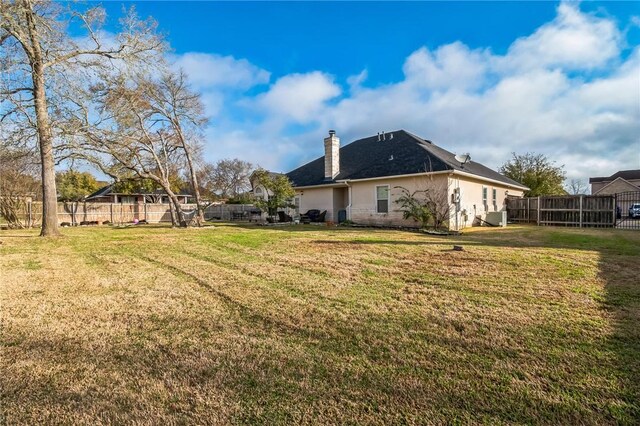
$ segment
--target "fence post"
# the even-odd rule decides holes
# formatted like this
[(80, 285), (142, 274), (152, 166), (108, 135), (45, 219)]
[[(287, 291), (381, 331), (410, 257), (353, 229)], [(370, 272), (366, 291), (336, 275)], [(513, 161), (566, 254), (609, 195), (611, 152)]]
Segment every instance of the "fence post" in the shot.
[(112, 224), (114, 223), (113, 216), (113, 203), (110, 203), (110, 223)]
[(579, 204), (579, 227), (582, 228), (583, 226), (583, 195), (580, 195)]
[(27, 221), (27, 227), (30, 228), (32, 227), (32, 205), (30, 200), (27, 204), (27, 212), (28, 216)]
[(537, 198), (537, 226), (540, 226), (541, 210), (541, 198), (539, 195)]
[(526, 214), (527, 223), (530, 223), (530, 197), (527, 197), (527, 216)]

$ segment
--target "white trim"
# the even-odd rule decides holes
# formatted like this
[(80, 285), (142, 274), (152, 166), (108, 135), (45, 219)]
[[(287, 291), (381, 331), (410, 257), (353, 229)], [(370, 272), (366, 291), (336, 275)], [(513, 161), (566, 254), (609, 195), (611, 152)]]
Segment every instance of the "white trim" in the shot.
[(531, 189), (523, 185), (516, 185), (503, 182), (493, 179), (480, 176), (474, 174), (456, 170), (454, 170), (453, 173), (485, 181), (495, 183), (499, 185), (506, 186), (519, 189), (525, 191)]
[(479, 180), (494, 183), (500, 186), (504, 186), (524, 191), (531, 189), (523, 185), (511, 184), (493, 179), (484, 177), (471, 173), (455, 170), (443, 170), (445, 171), (429, 172), (425, 172), (397, 175), (373, 177), (374, 178), (351, 179), (343, 179), (335, 181), (335, 183), (304, 186), (294, 186), (295, 189), (301, 189), (327, 187), (337, 187), (348, 186), (348, 183), (355, 182), (362, 182), (380, 180), (395, 179), (411, 177), (426, 176), (445, 174), (454, 174), (473, 178)]
[[(488, 209), (488, 191), (489, 187), (485, 185), (482, 185), (482, 190), (481, 197), (482, 201), (485, 211), (489, 210)], [(486, 197), (485, 194), (485, 190), (486, 192)]]
[(307, 189), (322, 188), (346, 187), (348, 186), (345, 179), (345, 181), (336, 181), (339, 183), (323, 184), (318, 185), (298, 186), (294, 186), (292, 187), (296, 190), (300, 189), (301, 190)]
[(432, 175), (445, 174), (451, 174), (452, 170), (445, 170), (447, 171), (429, 172), (425, 172), (408, 174), (387, 176), (383, 176), (370, 178), (354, 179), (347, 179), (335, 181), (338, 182), (345, 182), (343, 183), (352, 182), (362, 182), (376, 180), (396, 179), (401, 178), (411, 177)]

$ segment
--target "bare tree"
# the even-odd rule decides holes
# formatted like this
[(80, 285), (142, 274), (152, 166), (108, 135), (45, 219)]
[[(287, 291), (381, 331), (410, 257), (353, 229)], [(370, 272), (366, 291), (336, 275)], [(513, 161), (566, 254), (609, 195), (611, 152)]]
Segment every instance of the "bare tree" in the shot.
[(400, 186), (394, 188), (401, 189), (401, 196), (395, 201), (399, 206), (399, 210), (403, 212), (404, 219), (411, 219), (421, 224), (421, 227), (426, 228), (430, 222), (436, 230), (444, 227), (448, 223), (451, 211), (451, 206), (449, 200), (449, 186), (448, 179), (443, 180), (439, 179), (435, 180), (426, 177), (415, 184), (419, 189), (412, 191)]
[(82, 137), (77, 138), (74, 145), (74, 155), (98, 167), (102, 172), (111, 176), (117, 181), (134, 176), (141, 179), (148, 179), (159, 185), (171, 200), (173, 224), (186, 228), (187, 222), (174, 189), (174, 182), (179, 175), (178, 170), (184, 159), (184, 150), (170, 123), (157, 117), (155, 107), (149, 102), (148, 93), (154, 89), (152, 83), (143, 79), (132, 83), (125, 76), (121, 75), (95, 88), (95, 94), (101, 106), (98, 111), (101, 119), (91, 122), (84, 121), (77, 123), (78, 133), (82, 132)]
[(194, 192), (197, 208), (197, 222), (200, 226), (204, 221), (204, 209), (199, 188), (196, 160), (200, 153), (201, 129), (208, 122), (204, 114), (204, 108), (200, 99), (200, 95), (190, 90), (187, 83), (186, 76), (182, 70), (175, 72), (165, 70), (159, 79), (154, 81), (146, 81), (142, 85), (148, 89), (144, 94), (148, 104), (149, 111), (151, 115), (148, 119), (153, 120), (156, 125), (164, 125), (170, 130), (176, 143), (182, 148), (188, 171), (188, 177)]
[(210, 191), (224, 197), (236, 197), (251, 188), (249, 178), (254, 169), (253, 164), (239, 159), (223, 159), (214, 164), (206, 164), (203, 170), (202, 180)]
[(567, 185), (567, 192), (568, 192), (573, 195), (577, 195), (586, 194), (588, 187), (587, 183), (583, 180), (579, 179), (571, 179)]
[(0, 214), (6, 221), (9, 227), (22, 228), (30, 226), (27, 215), (27, 205), (29, 201), (38, 198), (40, 185), (37, 172), (38, 168), (37, 157), (34, 153), (26, 150), (16, 150), (5, 146), (0, 148)]
[[(84, 10), (67, 8), (61, 3), (49, 1), (21, 0), (0, 0), (0, 61), (3, 71), (0, 104), (0, 124), (8, 126), (23, 139), (36, 136), (40, 155), (43, 207), (42, 236), (54, 236), (59, 234), (56, 213), (56, 196), (54, 146), (55, 139), (67, 137), (66, 130), (58, 129), (55, 117), (62, 116), (60, 109), (64, 107), (64, 102), (50, 102), (54, 97), (60, 100), (73, 99), (71, 73), (98, 67), (109, 68), (115, 60), (144, 60), (146, 53), (154, 51), (162, 45), (155, 32), (155, 22), (138, 20), (133, 10), (121, 21), (123, 30), (112, 39), (100, 31), (106, 16), (103, 8), (95, 7)], [(84, 37), (72, 37), (67, 28), (77, 25), (84, 29)], [(20, 129), (33, 129), (32, 135)]]

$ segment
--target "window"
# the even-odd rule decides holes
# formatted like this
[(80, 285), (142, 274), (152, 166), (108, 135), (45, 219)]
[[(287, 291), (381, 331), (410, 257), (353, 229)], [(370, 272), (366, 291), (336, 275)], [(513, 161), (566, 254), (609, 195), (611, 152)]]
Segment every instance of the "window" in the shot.
[(488, 188), (483, 186), (482, 189), (482, 201), (483, 205), (487, 206), (488, 202)]
[(300, 197), (295, 197), (294, 199), (295, 211), (296, 215), (299, 214), (300, 208)]
[(376, 186), (376, 208), (377, 213), (388, 213), (389, 209), (389, 185), (383, 185), (381, 186)]
[(493, 205), (496, 206), (497, 204), (497, 191), (494, 187), (492, 190), (492, 197)]

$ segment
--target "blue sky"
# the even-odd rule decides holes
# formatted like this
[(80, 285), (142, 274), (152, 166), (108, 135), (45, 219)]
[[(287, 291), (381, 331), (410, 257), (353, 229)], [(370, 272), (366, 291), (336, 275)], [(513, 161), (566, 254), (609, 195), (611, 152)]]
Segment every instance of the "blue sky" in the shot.
[[(253, 2), (144, 2), (133, 2), (141, 16), (154, 16), (175, 51), (171, 58), (190, 75), (194, 88), (201, 92), (212, 124), (206, 131), (206, 159), (239, 157), (275, 170), (286, 171), (322, 154), (322, 139), (329, 128), (335, 128), (343, 144), (384, 130), (407, 129), (454, 152), (470, 152), (473, 158), (495, 168), (509, 158), (511, 152), (542, 152), (566, 167), (569, 177), (585, 178), (640, 166), (640, 7), (637, 2), (571, 3), (535, 2)], [(104, 3), (111, 20), (119, 16), (123, 2)]]

